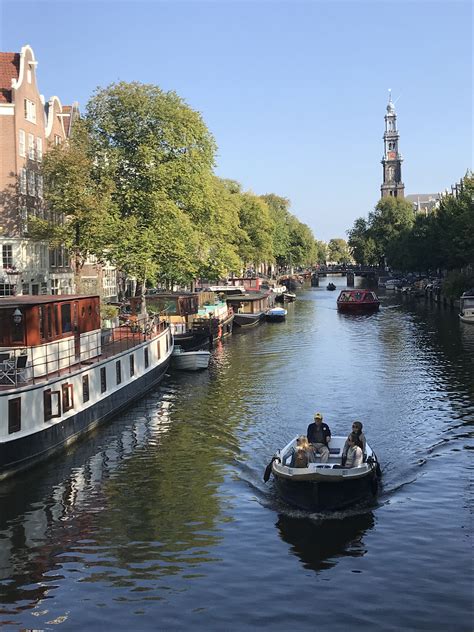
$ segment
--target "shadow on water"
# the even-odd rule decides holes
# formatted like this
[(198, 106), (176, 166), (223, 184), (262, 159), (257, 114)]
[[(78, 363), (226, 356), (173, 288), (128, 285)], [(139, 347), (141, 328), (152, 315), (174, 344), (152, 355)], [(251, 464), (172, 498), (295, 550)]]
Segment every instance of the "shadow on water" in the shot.
[(317, 571), (328, 569), (336, 565), (338, 557), (362, 557), (366, 552), (363, 538), (365, 534), (373, 528), (375, 521), (373, 513), (369, 510), (367, 513), (355, 514), (334, 515), (330, 518), (295, 517), (285, 514), (279, 514), (276, 526), (283, 541), (291, 545), (291, 550), (301, 561), (305, 568)]

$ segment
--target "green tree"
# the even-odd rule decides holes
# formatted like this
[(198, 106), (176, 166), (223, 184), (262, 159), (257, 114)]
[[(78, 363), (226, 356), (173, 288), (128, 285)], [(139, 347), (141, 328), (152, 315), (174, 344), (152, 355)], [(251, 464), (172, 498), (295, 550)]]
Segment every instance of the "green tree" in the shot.
[(344, 264), (348, 264), (352, 259), (350, 250), (347, 243), (344, 239), (340, 238), (334, 238), (329, 241), (328, 247), (329, 255), (330, 260), (339, 263)]

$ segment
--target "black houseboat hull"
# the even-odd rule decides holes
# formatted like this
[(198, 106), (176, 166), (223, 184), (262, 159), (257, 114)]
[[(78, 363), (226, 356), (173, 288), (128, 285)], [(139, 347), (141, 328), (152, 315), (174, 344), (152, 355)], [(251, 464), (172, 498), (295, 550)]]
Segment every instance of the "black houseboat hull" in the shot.
[(265, 318), (265, 312), (254, 314), (238, 314), (238, 313), (234, 315), (234, 325), (236, 330), (240, 330), (247, 329), (254, 327), (261, 323)]

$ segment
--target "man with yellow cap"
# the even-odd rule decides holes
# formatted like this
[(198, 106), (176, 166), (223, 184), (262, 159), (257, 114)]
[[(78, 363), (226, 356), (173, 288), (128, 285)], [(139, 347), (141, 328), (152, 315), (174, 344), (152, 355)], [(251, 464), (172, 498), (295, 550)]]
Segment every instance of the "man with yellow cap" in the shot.
[(323, 418), (322, 413), (318, 412), (314, 415), (314, 422), (308, 425), (307, 436), (308, 440), (312, 446), (314, 453), (321, 455), (321, 463), (326, 463), (328, 460), (330, 452), (329, 451), (328, 444), (331, 438), (331, 432), (329, 426), (322, 422)]

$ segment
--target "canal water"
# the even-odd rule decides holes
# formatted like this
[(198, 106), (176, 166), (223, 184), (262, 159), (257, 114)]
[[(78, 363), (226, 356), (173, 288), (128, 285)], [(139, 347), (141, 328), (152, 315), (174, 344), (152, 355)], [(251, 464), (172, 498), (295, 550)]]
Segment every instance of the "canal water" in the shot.
[[(336, 292), (325, 291), (325, 287), (301, 289), (285, 323), (269, 323), (233, 338), (214, 349), (210, 371), (197, 374), (170, 374), (157, 390), (73, 448), (15, 480), (0, 485), (0, 628), (10, 630), (173, 630), (299, 630), (464, 631), (472, 630), (472, 463), (474, 408), (474, 327), (459, 323), (455, 312), (427, 303), (381, 293), (382, 306), (377, 315), (348, 316), (336, 312)], [(306, 428), (316, 411), (321, 411), (334, 434), (348, 433), (353, 420), (358, 418), (383, 467), (383, 486), (376, 504), (333, 514), (310, 514), (287, 507), (279, 500), (272, 482), (263, 483), (263, 470), (275, 450)], [(346, 280), (334, 276), (338, 290)]]

